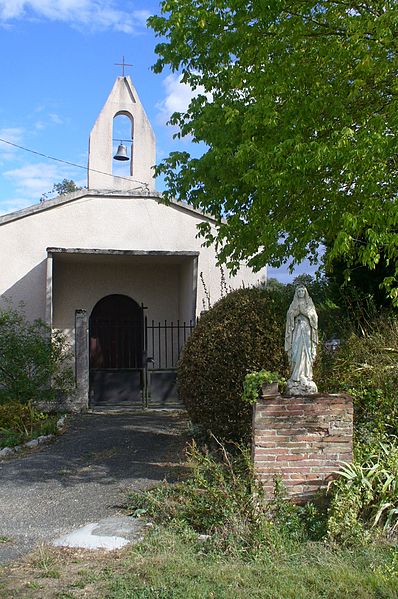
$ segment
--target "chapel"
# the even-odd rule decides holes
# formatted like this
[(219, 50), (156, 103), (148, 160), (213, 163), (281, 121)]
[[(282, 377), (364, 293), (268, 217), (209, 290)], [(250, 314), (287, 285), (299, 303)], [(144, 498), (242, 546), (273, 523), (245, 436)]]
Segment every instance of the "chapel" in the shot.
[[(176, 405), (175, 373), (178, 357), (201, 312), (220, 298), (224, 289), (255, 285), (266, 273), (254, 273), (244, 264), (235, 277), (230, 277), (217, 266), (215, 248), (203, 246), (196, 226), (205, 221), (214, 226), (214, 219), (176, 200), (165, 206), (154, 186), (153, 167), (156, 161), (156, 143), (154, 133), (130, 76), (117, 77), (110, 94), (92, 129), (89, 139), (87, 188), (48, 200), (0, 217), (0, 254), (3, 258), (0, 281), (0, 302), (11, 301), (15, 307), (23, 301), (27, 318), (45, 320), (51, 327), (64, 332), (71, 346), (76, 377), (76, 391), (70, 400), (72, 409), (145, 406), (160, 407)], [(128, 138), (120, 141), (116, 155), (114, 147), (114, 120), (121, 115), (128, 118)], [(128, 172), (120, 176), (114, 166), (118, 162), (128, 162)]]

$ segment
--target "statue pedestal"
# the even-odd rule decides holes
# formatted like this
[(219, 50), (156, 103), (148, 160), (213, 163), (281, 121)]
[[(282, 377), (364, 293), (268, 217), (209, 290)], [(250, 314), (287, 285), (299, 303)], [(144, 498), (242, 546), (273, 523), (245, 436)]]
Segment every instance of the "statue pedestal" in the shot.
[(342, 462), (350, 462), (352, 458), (353, 406), (352, 398), (345, 394), (331, 395), (322, 393), (313, 395), (285, 397), (275, 393), (274, 396), (263, 395), (254, 406), (253, 422), (253, 439), (252, 452), (257, 479), (261, 482), (267, 497), (272, 498), (274, 490), (275, 478), (280, 478), (290, 498), (298, 502), (302, 502), (314, 497), (320, 489), (324, 489), (340, 467)]
[(308, 381), (294, 381), (290, 378), (287, 383), (285, 394), (287, 396), (306, 396), (318, 393), (317, 385), (312, 381), (306, 380)]

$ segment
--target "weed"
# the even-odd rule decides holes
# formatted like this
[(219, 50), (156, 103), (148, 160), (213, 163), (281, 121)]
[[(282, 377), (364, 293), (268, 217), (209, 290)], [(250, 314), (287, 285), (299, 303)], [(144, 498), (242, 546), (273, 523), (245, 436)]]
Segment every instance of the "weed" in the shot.
[(10, 429), (4, 428), (0, 428), (0, 448), (7, 447), (14, 447), (23, 443), (26, 437), (23, 433)]
[(39, 546), (37, 553), (37, 557), (33, 561), (34, 566), (40, 571), (43, 578), (60, 578), (60, 572), (58, 568), (58, 560), (50, 550), (44, 546)]
[[(255, 477), (249, 449), (243, 446), (234, 445), (232, 453), (218, 442), (218, 451), (199, 450), (194, 442), (188, 449), (188, 461), (190, 468), (190, 475), (186, 481), (172, 485), (165, 483), (149, 491), (130, 494), (129, 501), (131, 510), (134, 516), (147, 516), (162, 524), (166, 524), (185, 538), (195, 538), (202, 553), (217, 553), (255, 556), (265, 548), (274, 551), (279, 551), (286, 541), (294, 542), (308, 538), (320, 538), (325, 532), (324, 519), (315, 506), (298, 507), (287, 501), (279, 490), (272, 502), (266, 502), (262, 490)], [(197, 535), (205, 535), (206, 543)]]
[(26, 585), (27, 588), (34, 590), (39, 590), (43, 588), (43, 586), (39, 583), (35, 581), (29, 581)]
[(38, 410), (29, 402), (25, 404), (15, 401), (8, 401), (0, 405), (0, 447), (12, 447), (21, 444), (26, 441), (37, 437), (43, 435), (53, 434), (57, 432), (57, 425), (58, 415), (52, 415), (46, 414)]
[(357, 459), (351, 464), (344, 464), (339, 472), (340, 477), (330, 485), (333, 496), (331, 504), (328, 527), (331, 538), (347, 544), (366, 542), (372, 538), (371, 530), (381, 526), (388, 535), (394, 534), (398, 527), (398, 442), (391, 437), (390, 441), (379, 441), (372, 445), (362, 446), (358, 450), (361, 459)]
[(12, 541), (14, 540), (10, 537), (2, 535), (0, 535), (0, 544), (6, 544), (14, 542)]

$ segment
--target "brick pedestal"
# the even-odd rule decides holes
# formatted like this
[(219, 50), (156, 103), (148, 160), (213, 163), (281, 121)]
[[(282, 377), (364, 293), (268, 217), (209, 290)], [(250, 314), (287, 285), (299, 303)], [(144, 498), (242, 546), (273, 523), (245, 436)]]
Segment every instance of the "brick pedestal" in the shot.
[(272, 496), (275, 476), (281, 479), (290, 497), (298, 501), (302, 501), (311, 498), (331, 480), (335, 471), (339, 469), (341, 461), (350, 462), (352, 458), (353, 408), (351, 397), (345, 394), (334, 395), (319, 394), (302, 397), (284, 397), (280, 395), (269, 396), (263, 395), (254, 407), (253, 424), (253, 457), (255, 470), (258, 478), (262, 483), (267, 496)]

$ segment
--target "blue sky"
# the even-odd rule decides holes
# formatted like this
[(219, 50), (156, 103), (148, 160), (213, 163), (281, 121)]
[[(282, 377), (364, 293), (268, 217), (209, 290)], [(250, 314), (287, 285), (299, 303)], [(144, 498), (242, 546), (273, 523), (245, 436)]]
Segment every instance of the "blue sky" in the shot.
[[(157, 142), (157, 160), (161, 159), (174, 149), (190, 142), (172, 139), (173, 131), (165, 123), (174, 110), (184, 109), (190, 98), (190, 90), (179, 83), (177, 76), (166, 72), (156, 76), (150, 69), (156, 59), (155, 51), (156, 39), (152, 31), (145, 26), (148, 15), (158, 12), (159, 2), (151, 0), (0, 0), (0, 67), (1, 79), (0, 114), (0, 138), (50, 156), (86, 166), (89, 133), (121, 69), (113, 64), (121, 62), (123, 55), (126, 61), (135, 65), (125, 70), (131, 77), (155, 131)], [(0, 215), (38, 202), (42, 194), (49, 192), (55, 182), (69, 177), (82, 185), (86, 185), (86, 174), (84, 170), (46, 159), (0, 142)], [(286, 281), (286, 269), (268, 273)], [(157, 189), (162, 190), (161, 181)]]
[[(172, 132), (165, 124), (170, 113), (175, 108), (182, 107), (189, 98), (189, 90), (179, 84), (177, 77), (153, 74), (150, 67), (155, 61), (155, 37), (145, 24), (148, 16), (157, 11), (158, 3), (148, 0), (0, 0), (0, 63), (1, 81), (0, 120), (0, 138), (70, 162), (86, 165), (89, 133), (121, 69), (113, 64), (122, 61), (122, 56), (134, 66), (125, 70), (132, 79), (155, 130), (158, 143), (158, 159), (167, 154), (173, 146)], [(0, 214), (37, 202), (42, 194), (48, 192), (54, 183), (66, 177), (86, 184), (85, 170), (74, 168), (27, 153), (0, 142)]]

